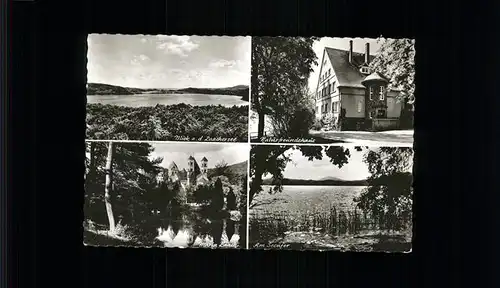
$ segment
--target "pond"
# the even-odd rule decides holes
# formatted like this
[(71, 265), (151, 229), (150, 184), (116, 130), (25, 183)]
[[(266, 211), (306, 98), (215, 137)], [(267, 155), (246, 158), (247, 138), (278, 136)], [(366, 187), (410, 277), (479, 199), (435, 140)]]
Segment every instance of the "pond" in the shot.
[(175, 248), (185, 248), (189, 247), (210, 248), (244, 248), (245, 244), (245, 238), (240, 236), (246, 231), (243, 222), (244, 220), (239, 211), (221, 211), (214, 213), (201, 207), (186, 207), (182, 208), (173, 208), (167, 209), (167, 215), (161, 222), (160, 227), (157, 228), (158, 233), (157, 240), (163, 243), (164, 247)]

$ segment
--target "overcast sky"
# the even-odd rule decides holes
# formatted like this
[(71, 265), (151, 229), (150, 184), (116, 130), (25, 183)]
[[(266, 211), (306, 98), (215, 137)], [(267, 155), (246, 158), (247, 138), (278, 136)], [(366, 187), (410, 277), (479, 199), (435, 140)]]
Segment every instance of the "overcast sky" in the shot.
[(250, 80), (251, 50), (251, 37), (182, 36), (171, 36), (91, 34), (88, 38), (88, 82), (140, 88), (171, 88), (204, 87), (213, 88), (240, 85), (249, 85)]
[[(356, 52), (363, 53), (364, 55), (365, 49), (365, 45), (367, 42), (370, 43), (370, 54), (373, 55), (378, 52), (378, 51), (382, 43), (377, 43), (377, 39), (367, 38), (336, 38), (324, 37), (317, 41), (313, 45), (313, 49), (317, 56), (317, 61), (320, 65), (322, 59), (324, 47), (328, 47), (349, 51), (349, 40), (353, 40), (353, 51)], [(311, 73), (309, 81), (309, 86), (310, 92), (314, 92), (316, 88), (319, 74), (319, 65), (312, 68), (315, 70)]]
[(180, 169), (187, 168), (187, 159), (191, 154), (199, 163), (204, 156), (208, 159), (208, 167), (213, 168), (219, 161), (223, 160), (230, 165), (249, 160), (249, 145), (244, 143), (235, 143), (229, 144), (223, 143), (219, 144), (203, 143), (151, 143), (155, 150), (151, 155), (151, 157), (163, 157), (163, 161), (160, 166), (167, 168), (173, 160)]

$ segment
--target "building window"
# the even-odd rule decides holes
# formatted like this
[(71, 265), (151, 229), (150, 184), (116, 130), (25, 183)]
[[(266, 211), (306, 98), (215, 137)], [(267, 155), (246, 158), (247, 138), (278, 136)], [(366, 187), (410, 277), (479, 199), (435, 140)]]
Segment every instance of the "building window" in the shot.
[(331, 92), (332, 94), (335, 93), (335, 81), (333, 81), (331, 86), (332, 86), (331, 90), (333, 90)]
[(331, 75), (331, 69), (328, 69), (328, 75)]
[(384, 86), (380, 86), (379, 94), (379, 98), (380, 100), (384, 100), (385, 94), (385, 88)]
[(362, 101), (358, 101), (357, 110), (358, 113), (361, 113), (362, 111)]
[(328, 85), (327, 94), (330, 95), (331, 93), (331, 84), (329, 83)]
[(370, 86), (369, 89), (369, 99), (372, 100), (373, 100), (373, 97), (374, 91), (373, 87)]
[(369, 74), (369, 72), (370, 72), (368, 67), (362, 67), (361, 69), (361, 73), (365, 74)]
[(325, 106), (325, 112), (328, 112), (328, 103), (326, 103)]
[(378, 109), (377, 112), (377, 118), (386, 118), (386, 110), (384, 109)]
[(335, 112), (335, 113), (339, 112), (340, 102), (334, 102), (333, 105), (333, 112)]

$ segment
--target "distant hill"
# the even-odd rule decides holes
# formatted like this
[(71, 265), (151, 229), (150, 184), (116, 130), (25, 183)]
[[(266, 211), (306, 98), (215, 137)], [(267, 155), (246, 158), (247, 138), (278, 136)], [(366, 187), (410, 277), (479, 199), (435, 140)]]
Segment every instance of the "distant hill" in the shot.
[(229, 165), (229, 169), (235, 174), (240, 175), (246, 175), (248, 172), (248, 161), (244, 161), (244, 162), (237, 163), (232, 165)]
[(98, 83), (87, 83), (87, 95), (121, 95), (144, 94), (211, 94), (236, 96), (240, 96), (242, 100), (249, 101), (249, 86), (245, 85), (239, 85), (231, 87), (217, 88), (195, 88), (191, 87), (179, 89), (147, 89), (124, 87), (113, 85)]
[[(234, 174), (239, 176), (243, 176), (247, 174), (248, 168), (248, 161), (244, 161), (242, 162), (230, 165), (228, 165), (228, 169)], [(209, 170), (208, 168), (208, 173), (211, 174), (211, 173), (214, 169), (215, 168), (210, 168)]]
[(332, 176), (329, 176), (319, 179), (321, 181), (329, 180), (338, 181), (345, 181), (345, 180), (335, 177)]
[[(284, 178), (281, 183), (283, 185), (290, 185), (311, 186), (367, 186), (367, 180), (352, 180), (354, 181), (344, 180), (333, 177), (325, 177), (324, 179), (318, 180), (293, 179)], [(271, 177), (263, 180), (263, 185), (273, 185)]]

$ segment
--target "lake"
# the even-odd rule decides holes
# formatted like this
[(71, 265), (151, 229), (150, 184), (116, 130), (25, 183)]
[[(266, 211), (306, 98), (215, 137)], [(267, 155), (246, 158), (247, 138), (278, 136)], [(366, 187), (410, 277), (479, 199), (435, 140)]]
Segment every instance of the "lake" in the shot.
[(281, 244), (291, 244), (300, 246), (291, 246), (287, 248), (303, 249), (302, 244), (315, 242), (317, 247), (326, 247), (335, 242), (329, 235), (344, 235), (354, 232), (354, 223), (360, 219), (360, 210), (355, 212), (353, 198), (359, 195), (365, 187), (361, 186), (283, 186), (283, 192), (271, 195), (266, 192), (271, 186), (262, 186), (265, 190), (255, 197), (252, 203), (265, 203), (250, 210), (249, 242), (251, 247), (265, 246), (261, 247), (274, 247), (267, 245)]
[(353, 198), (359, 195), (366, 186), (283, 186), (283, 192), (271, 195), (266, 192), (272, 186), (263, 186), (264, 191), (257, 195), (253, 201), (263, 201), (267, 202), (272, 200), (273, 203), (257, 207), (252, 210), (252, 215), (256, 217), (266, 217), (266, 214), (286, 213), (290, 215), (295, 214), (305, 214), (329, 211), (332, 205), (339, 209), (346, 209), (350, 210), (354, 209)]
[(248, 102), (241, 100), (241, 96), (221, 95), (193, 94), (136, 94), (132, 95), (87, 95), (87, 103), (92, 104), (109, 104), (121, 106), (137, 107), (146, 106), (154, 106), (158, 104), (165, 105), (173, 105), (182, 103), (197, 106), (220, 105), (230, 107), (235, 105), (239, 106), (248, 105)]
[[(354, 197), (359, 196), (366, 186), (283, 186), (283, 192), (272, 195), (268, 194), (265, 190), (255, 197), (253, 203), (264, 203), (250, 210), (249, 241), (250, 247), (259, 248), (263, 247), (278, 249), (326, 249), (360, 251), (408, 251), (411, 246), (411, 219), (391, 219), (401, 224), (398, 229), (389, 231), (383, 228), (387, 222), (370, 218), (370, 216), (355, 208)], [(262, 188), (269, 189), (269, 185)]]

